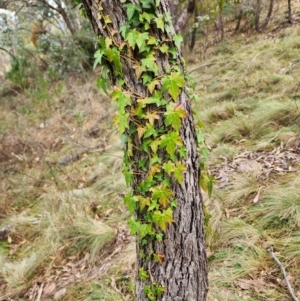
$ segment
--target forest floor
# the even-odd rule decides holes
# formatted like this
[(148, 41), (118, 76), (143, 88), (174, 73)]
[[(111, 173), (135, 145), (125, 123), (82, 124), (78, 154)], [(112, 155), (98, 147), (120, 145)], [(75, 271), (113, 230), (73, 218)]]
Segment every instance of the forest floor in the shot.
[[(135, 264), (135, 241), (129, 234), (127, 223), (129, 215), (121, 199), (126, 190), (122, 172), (122, 153), (120, 139), (113, 123), (115, 105), (96, 86), (97, 70), (85, 79), (73, 77), (61, 82), (50, 84), (42, 80), (36, 89), (20, 90), (10, 86), (1, 89), (0, 106), (0, 300), (65, 301), (114, 300), (133, 301)], [(268, 32), (259, 34), (237, 34), (212, 47), (203, 60), (201, 43), (193, 54), (187, 54), (188, 72), (195, 80), (199, 101), (193, 104), (196, 120), (205, 124), (204, 133), (210, 156), (208, 170), (217, 179), (211, 199), (203, 192), (207, 212), (210, 216), (207, 232), (210, 289), (209, 301), (263, 300), (267, 301), (292, 300), (279, 268), (270, 255), (268, 248), (273, 247), (276, 255), (288, 272), (288, 278), (296, 294), (300, 298), (299, 266), (300, 262), (300, 86), (300, 26), (296, 21), (294, 25), (274, 26)]]

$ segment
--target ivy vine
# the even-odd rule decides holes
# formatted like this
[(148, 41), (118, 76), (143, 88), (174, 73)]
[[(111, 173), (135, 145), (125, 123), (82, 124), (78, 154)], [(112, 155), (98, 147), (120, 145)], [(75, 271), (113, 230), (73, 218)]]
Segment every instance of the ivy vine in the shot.
[[(99, 48), (95, 54), (95, 60), (94, 67), (99, 64), (103, 65), (101, 77), (97, 80), (97, 84), (107, 93), (106, 86), (109, 72), (117, 80), (111, 95), (112, 100), (116, 101), (118, 110), (114, 120), (126, 146), (124, 154), (124, 166), (123, 170), (127, 185), (136, 187), (124, 197), (129, 210), (134, 216), (129, 222), (131, 234), (136, 234), (139, 243), (144, 246), (154, 240), (162, 242), (164, 233), (173, 221), (173, 212), (177, 205), (172, 188), (172, 183), (176, 182), (180, 184), (184, 181), (186, 153), (186, 148), (179, 134), (182, 122), (187, 116), (187, 112), (177, 100), (182, 90), (189, 87), (185, 86), (189, 79), (187, 74), (183, 72), (177, 64), (178, 54), (182, 40), (181, 35), (172, 35), (172, 39), (156, 39), (157, 32), (170, 33), (172, 19), (169, 13), (160, 14), (157, 8), (160, 4), (160, 0), (139, 0), (139, 5), (127, 0), (119, 0), (126, 11), (126, 23), (121, 26), (120, 31), (121, 40), (114, 37), (116, 33), (111, 25), (112, 21), (101, 6), (101, 2), (97, 2), (99, 13), (98, 17), (109, 33), (108, 37), (99, 37)], [(140, 93), (127, 85), (123, 74), (121, 61), (122, 57), (131, 62), (137, 78), (147, 89), (146, 95)], [(151, 280), (149, 285), (145, 285), (144, 292), (149, 300), (155, 300), (163, 294), (164, 288), (154, 281), (148, 271), (141, 268), (138, 273), (141, 280)], [(156, 59), (158, 51), (161, 55), (168, 56), (169, 66), (165, 72), (160, 72)], [(164, 254), (156, 253), (150, 250), (148, 254), (139, 254), (148, 261), (155, 261), (162, 264), (164, 259)], [(202, 187), (211, 190), (207, 175), (202, 173)], [(139, 162), (133, 162), (136, 145), (139, 145), (140, 158)], [(138, 172), (142, 174), (140, 183), (133, 183), (134, 179), (133, 175)], [(204, 143), (203, 137), (200, 132), (198, 136), (200, 143)], [(132, 136), (139, 140), (133, 143)], [(204, 155), (206, 151), (202, 148)]]

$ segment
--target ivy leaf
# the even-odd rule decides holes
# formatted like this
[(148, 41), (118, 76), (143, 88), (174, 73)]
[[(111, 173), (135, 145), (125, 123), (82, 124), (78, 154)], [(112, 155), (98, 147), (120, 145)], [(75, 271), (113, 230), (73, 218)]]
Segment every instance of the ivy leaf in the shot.
[(147, 46), (147, 42), (149, 38), (149, 36), (148, 32), (140, 33), (138, 32), (136, 40), (136, 43), (139, 49), (139, 52), (147, 51), (150, 48)]
[(141, 211), (146, 207), (144, 206), (149, 206), (150, 204), (150, 199), (149, 197), (137, 196), (138, 202), (139, 202), (139, 206)]
[(102, 76), (99, 79), (98, 77), (96, 84), (97, 82), (97, 87), (102, 89), (105, 93), (105, 94), (109, 95), (108, 94), (106, 86), (107, 82), (107, 78), (106, 78)]
[(177, 162), (175, 167), (173, 171), (174, 171), (174, 176), (175, 178), (178, 182), (180, 185), (183, 181), (184, 177), (184, 171), (186, 171), (186, 166), (180, 162)]
[(137, 129), (139, 139), (141, 139), (143, 136), (146, 130), (146, 127), (138, 126)]
[(131, 29), (133, 30), (129, 30), (126, 34), (125, 37), (125, 41), (127, 41), (131, 48), (134, 49), (135, 47), (138, 34), (139, 33), (135, 30), (137, 29)]
[(148, 84), (147, 85), (149, 92), (152, 94), (155, 88), (159, 83), (158, 80), (157, 81), (156, 79), (152, 81)]
[(142, 66), (144, 66), (145, 67), (147, 71), (151, 71), (152, 72), (156, 75), (158, 75), (158, 67), (155, 61), (155, 58), (152, 52), (151, 54), (149, 54), (146, 58), (141, 60), (142, 64)]
[(157, 224), (163, 231), (166, 231), (169, 224), (173, 222), (172, 212), (171, 208), (167, 208), (169, 209), (162, 211), (162, 212), (158, 210), (153, 212), (152, 218), (153, 222)]
[(142, 73), (146, 71), (145, 67), (140, 65), (137, 61), (136, 64), (131, 67), (135, 70), (136, 75), (138, 79), (141, 77)]
[(157, 26), (157, 28), (162, 29), (160, 30), (164, 31), (164, 17), (162, 16), (160, 17), (158, 17), (154, 19), (155, 22)]
[(151, 136), (156, 137), (158, 133), (157, 134), (157, 130), (154, 127), (154, 126), (149, 123), (146, 124), (147, 128), (144, 134), (144, 138), (147, 138)]
[(167, 106), (167, 111), (163, 114), (166, 116), (165, 123), (166, 126), (170, 125), (178, 132), (181, 126), (181, 121), (184, 117), (185, 119), (187, 115), (185, 110), (179, 106), (174, 106), (174, 104), (172, 104)]
[(140, 0), (140, 4), (141, 3), (143, 8), (151, 8), (152, 2), (154, 1), (150, 0)]
[(135, 4), (130, 3), (128, 4), (123, 5), (126, 7), (126, 12), (128, 20), (129, 22), (132, 19), (136, 11), (137, 12), (141, 12), (141, 7), (139, 5), (135, 5)]
[(130, 95), (126, 95), (122, 90), (118, 89), (117, 89), (113, 91), (111, 96), (112, 100), (118, 101), (117, 102), (118, 108), (120, 113), (123, 114), (125, 114), (125, 110), (126, 106), (130, 105), (131, 103)]
[(148, 14), (147, 12), (143, 12), (140, 16), (140, 20), (143, 24), (144, 22), (142, 21), (146, 20), (149, 24), (150, 23), (153, 17), (153, 14)]
[(130, 169), (124, 165), (123, 170), (124, 178), (125, 176), (126, 185), (129, 186), (132, 184), (133, 176), (132, 178), (132, 173)]
[(155, 120), (159, 120), (160, 119), (160, 115), (157, 112), (153, 111), (152, 112), (148, 112), (145, 116), (144, 119), (148, 119), (150, 124), (153, 125)]
[(120, 74), (121, 74), (122, 67), (120, 59), (120, 53), (118, 49), (114, 47), (113, 49), (106, 49), (106, 54), (108, 61), (112, 62), (113, 63), (115, 68), (114, 69), (117, 75)]
[(98, 64), (102, 64), (102, 58), (104, 54), (104, 51), (102, 49), (98, 49), (95, 53), (94, 56), (95, 60), (94, 62), (93, 69), (95, 69)]
[(175, 162), (174, 164), (173, 162), (169, 160), (167, 163), (164, 163), (162, 168), (163, 168), (168, 175), (172, 175), (171, 174), (174, 170), (175, 166)]
[(163, 53), (167, 54), (169, 49), (168, 44), (167, 46), (164, 42), (161, 47), (160, 45), (160, 47), (159, 50)]
[(154, 165), (152, 165), (149, 170), (149, 175), (155, 175), (161, 172), (161, 170), (160, 165), (156, 164)]
[(153, 36), (150, 36), (147, 43), (149, 45), (157, 45), (158, 43), (157, 39)]
[(157, 153), (158, 146), (160, 145), (160, 140), (156, 139), (154, 140), (150, 143), (150, 147), (153, 153)]
[(136, 208), (136, 204), (138, 200), (137, 197), (130, 195), (132, 194), (127, 194), (126, 196), (125, 194), (124, 202), (128, 209), (131, 214), (135, 212)]
[(139, 277), (141, 280), (145, 280), (149, 278), (149, 277), (148, 273), (143, 269), (145, 268), (139, 268)]
[(172, 157), (173, 156), (175, 152), (176, 146), (180, 146), (182, 145), (182, 141), (178, 133), (176, 132), (170, 132), (166, 134), (161, 136), (161, 143), (159, 147), (162, 148), (166, 148), (167, 153)]
[(177, 48), (180, 50), (181, 46), (181, 44), (183, 41), (183, 39), (181, 35), (179, 34), (177, 34), (173, 36), (173, 40)]
[(154, 200), (158, 200), (159, 204), (165, 208), (166, 208), (170, 201), (170, 199), (173, 195), (173, 193), (171, 189), (168, 186), (164, 185), (160, 185), (150, 188), (150, 190), (152, 193), (152, 199)]
[(163, 77), (162, 81), (163, 87), (163, 91), (165, 91), (167, 90), (168, 92), (172, 97), (174, 101), (176, 101), (180, 92), (180, 88), (186, 87), (185, 86), (185, 84), (184, 77), (179, 73), (172, 72), (171, 75)]
[(129, 128), (129, 113), (122, 114), (119, 112), (115, 115), (114, 119), (114, 123), (118, 125), (118, 129), (120, 134), (123, 134), (125, 130)]
[(161, 253), (156, 253), (158, 254), (153, 254), (154, 258), (154, 260), (161, 264), (163, 263), (163, 260), (165, 256)]
[(152, 235), (154, 234), (154, 230), (150, 224), (141, 224), (138, 231), (138, 236), (139, 240), (141, 240), (147, 235)]

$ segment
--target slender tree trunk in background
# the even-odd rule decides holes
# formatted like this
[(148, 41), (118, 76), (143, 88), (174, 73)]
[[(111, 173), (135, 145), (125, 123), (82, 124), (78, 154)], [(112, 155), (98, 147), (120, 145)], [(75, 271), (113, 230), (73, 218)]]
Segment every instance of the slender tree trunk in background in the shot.
[(177, 19), (178, 9), (179, 5), (179, 1), (177, 0), (167, 0), (167, 4), (168, 2), (170, 12), (173, 18), (173, 19)]
[(188, 0), (188, 3), (186, 8), (179, 17), (177, 23), (174, 19), (174, 23), (175, 31), (182, 34), (183, 33), (190, 18), (193, 14), (195, 9), (196, 4), (196, 0)]
[(292, 17), (292, 13), (291, 0), (288, 0), (288, 23), (292, 24), (293, 22)]
[[(177, 202), (177, 206), (173, 213), (173, 221), (168, 226), (161, 242), (155, 239), (146, 244), (137, 239), (137, 271), (148, 271), (150, 277), (143, 277), (137, 272), (136, 281), (136, 296), (138, 301), (149, 301), (144, 292), (151, 284), (155, 283), (164, 288), (162, 295), (150, 300), (175, 301), (205, 301), (208, 289), (206, 253), (204, 226), (204, 220), (202, 208), (202, 201), (199, 184), (200, 171), (198, 154), (196, 144), (196, 136), (191, 107), (190, 98), (186, 89), (182, 88), (174, 104), (184, 109), (186, 116), (182, 120), (179, 133), (182, 142), (186, 149), (186, 153), (183, 160), (186, 168), (182, 184), (169, 177), (172, 193)], [(149, 95), (149, 89), (144, 84), (133, 67), (136, 63), (141, 61), (141, 52), (135, 50), (134, 53), (126, 52), (130, 48), (120, 33), (120, 27), (128, 21), (128, 8), (135, 4), (143, 3), (147, 6), (147, 1), (127, 1), (122, 4), (120, 0), (82, 0), (83, 4), (97, 36), (101, 36), (119, 45), (116, 49), (123, 49), (120, 58), (123, 77), (118, 77), (114, 71), (114, 65), (111, 63), (116, 57), (105, 58), (112, 72), (112, 80), (114, 85), (118, 84), (122, 78), (121, 87), (122, 91), (131, 93), (131, 104), (126, 107), (129, 118), (129, 130), (142, 122), (130, 112), (137, 109), (138, 104), (137, 100), (145, 99), (153, 96), (154, 90)], [(175, 32), (171, 24), (168, 30), (162, 30), (151, 21), (149, 33), (158, 40), (158, 46), (168, 42), (168, 47), (176, 49), (173, 55), (159, 51), (157, 46), (150, 55), (158, 66), (156, 80), (158, 81), (171, 69), (178, 70), (177, 76), (184, 73), (182, 56), (173, 39)], [(149, 177), (149, 169), (145, 171), (145, 166), (149, 168), (149, 155), (142, 150), (141, 139), (137, 131), (130, 131), (129, 135), (132, 142), (131, 149), (127, 143), (125, 153), (131, 153), (132, 171), (132, 186), (134, 195), (140, 195), (139, 188), (145, 177)], [(157, 109), (159, 118), (153, 122), (157, 130), (162, 131), (159, 137), (167, 137), (169, 128), (164, 126), (164, 113)], [(168, 9), (166, 0), (153, 1), (151, 5), (156, 5), (155, 16), (164, 16)], [(156, 261), (148, 260), (143, 254), (160, 254), (160, 259)], [(158, 149), (157, 154), (164, 163), (167, 156), (165, 149)], [(143, 112), (152, 112), (155, 106), (151, 104), (143, 108)], [(156, 88), (157, 92), (163, 90), (159, 82)], [(136, 210), (136, 216), (142, 220), (141, 212)], [(164, 91), (165, 98), (169, 100), (170, 96)]]
[(255, 21), (255, 28), (257, 32), (258, 32), (262, 31), (260, 29), (260, 22), (261, 6), (261, 0), (257, 0), (256, 8)]
[(235, 28), (234, 33), (237, 33), (239, 31), (242, 18), (243, 18), (243, 10), (244, 9), (240, 8), (237, 16), (237, 23)]
[(270, 3), (268, 13), (266, 18), (262, 26), (262, 29), (265, 29), (267, 27), (272, 15), (274, 6), (274, 0), (270, 0)]
[[(192, 51), (193, 50), (195, 45), (197, 32), (198, 26), (194, 26), (190, 35), (191, 37), (190, 43), (189, 46), (190, 51)], [(197, 16), (198, 18), (198, 9), (196, 5), (194, 15), (194, 23), (198, 23)]]

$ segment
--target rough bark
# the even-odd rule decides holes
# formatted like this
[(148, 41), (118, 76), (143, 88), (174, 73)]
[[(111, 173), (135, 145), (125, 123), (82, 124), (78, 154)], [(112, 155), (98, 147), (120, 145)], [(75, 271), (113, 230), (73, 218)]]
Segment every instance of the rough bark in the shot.
[[(202, 301), (206, 300), (208, 285), (205, 246), (204, 221), (202, 207), (202, 200), (199, 185), (200, 172), (198, 155), (196, 145), (196, 137), (190, 101), (187, 91), (183, 89), (178, 99), (178, 103), (187, 111), (187, 118), (183, 119), (180, 131), (180, 136), (186, 148), (186, 170), (182, 185), (175, 181), (171, 183), (177, 204), (173, 217), (175, 221), (170, 224), (166, 231), (162, 242), (154, 241), (150, 244), (144, 245), (137, 243), (137, 269), (142, 268), (150, 272), (151, 279), (165, 288), (163, 296), (156, 300), (169, 301)], [(106, 37), (110, 35), (107, 28), (98, 17), (100, 3), (102, 7), (102, 13), (109, 16), (112, 22), (109, 30), (114, 33), (114, 40), (121, 44), (122, 38), (118, 29), (125, 23), (126, 15), (123, 4), (118, 0), (83, 0), (84, 6), (96, 34)], [(132, 68), (133, 62), (129, 54), (121, 57), (122, 68), (125, 83), (123, 87), (145, 98), (149, 93)], [(140, 149), (140, 140), (136, 132), (131, 137), (133, 144), (133, 168), (135, 172), (133, 176), (133, 191), (137, 192), (139, 183), (145, 179), (145, 172), (141, 170), (138, 163), (147, 157)], [(159, 69), (158, 77), (163, 76), (171, 66), (169, 55), (156, 51), (155, 56)], [(136, 289), (137, 301), (144, 301), (148, 300), (143, 291), (146, 284), (150, 284), (150, 280), (141, 280), (137, 274)], [(161, 41), (170, 41), (175, 32), (173, 27), (169, 33), (153, 27), (151, 34)], [(141, 257), (141, 251), (147, 252), (152, 248), (154, 253), (164, 254), (163, 262), (147, 261)], [(162, 15), (168, 11), (166, 0), (161, 0), (157, 10)], [(178, 50), (176, 65), (183, 71), (182, 56)], [(158, 127), (163, 124), (162, 119), (155, 121)], [(139, 54), (135, 52), (134, 58), (139, 61)], [(160, 151), (159, 156), (164, 157), (164, 152)], [(117, 83), (117, 78), (112, 78), (113, 83)], [(138, 0), (132, 1), (138, 4)], [(133, 105), (136, 100), (132, 99)]]

